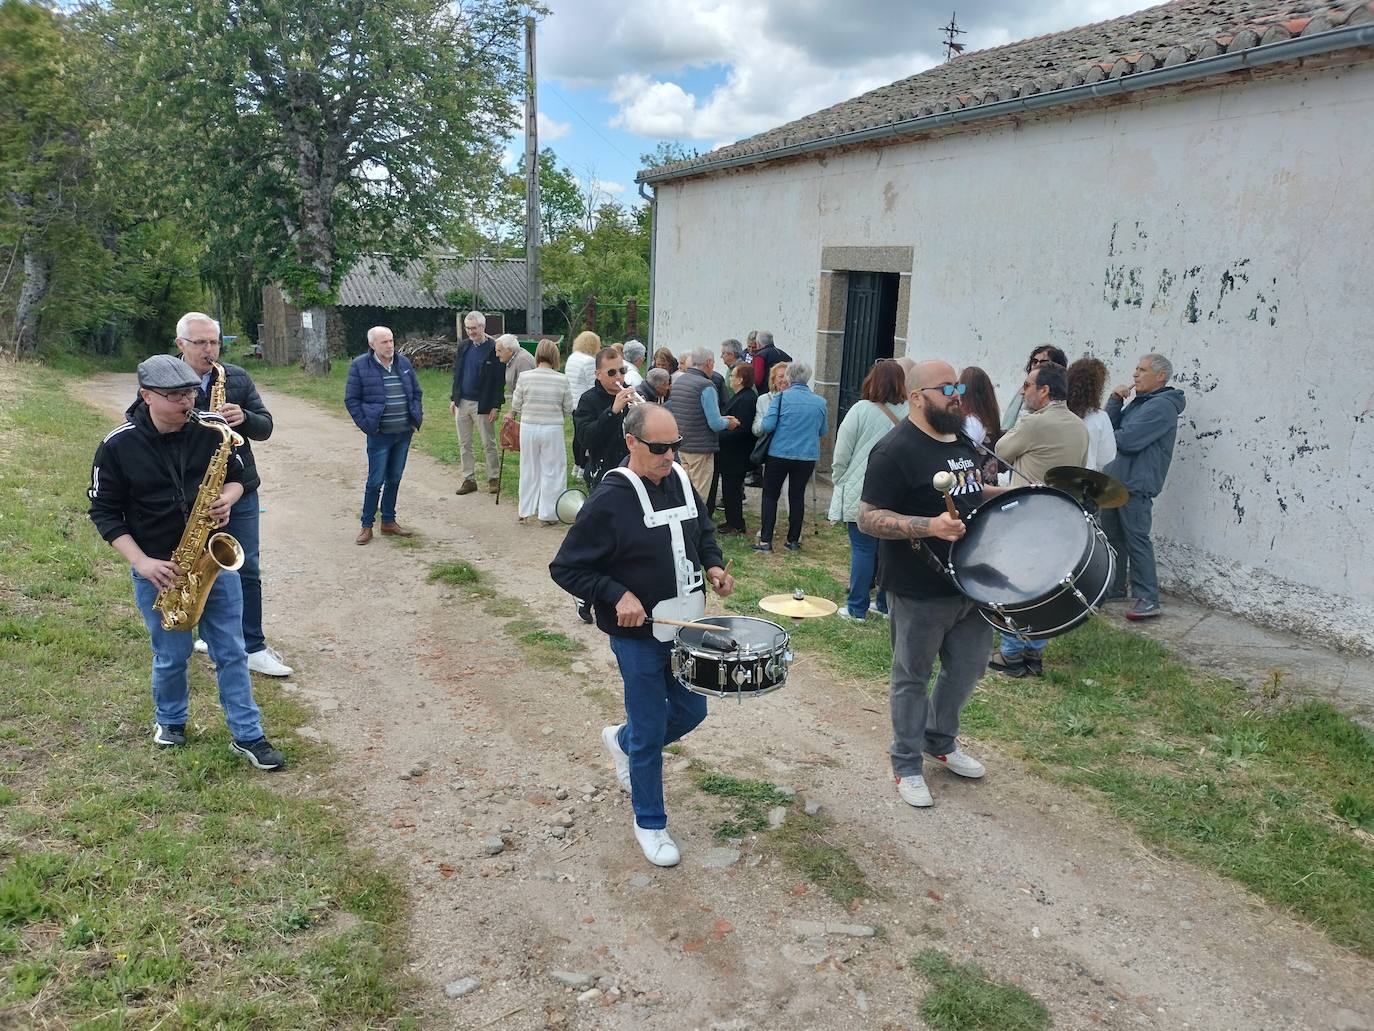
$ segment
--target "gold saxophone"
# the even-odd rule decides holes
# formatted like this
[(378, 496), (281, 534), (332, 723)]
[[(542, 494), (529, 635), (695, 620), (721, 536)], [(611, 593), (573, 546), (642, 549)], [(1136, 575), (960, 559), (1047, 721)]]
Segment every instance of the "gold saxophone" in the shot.
[(198, 623), (215, 580), (222, 570), (236, 570), (243, 565), (245, 554), (239, 542), (230, 534), (218, 531), (208, 512), (221, 495), (233, 447), (243, 444), (243, 438), (230, 427), (224, 417), (215, 413), (190, 410), (187, 420), (222, 434), (223, 439), (212, 458), (202, 479), (183, 534), (171, 558), (182, 571), (171, 587), (158, 592), (153, 608), (162, 613), (162, 627), (169, 631), (190, 631)]
[[(226, 374), (223, 366), (216, 362), (212, 361), (210, 363), (216, 374), (215, 379), (210, 389), (208, 397), (208, 411), (215, 413), (221, 412), (226, 402)], [(241, 439), (236, 443), (242, 443)]]

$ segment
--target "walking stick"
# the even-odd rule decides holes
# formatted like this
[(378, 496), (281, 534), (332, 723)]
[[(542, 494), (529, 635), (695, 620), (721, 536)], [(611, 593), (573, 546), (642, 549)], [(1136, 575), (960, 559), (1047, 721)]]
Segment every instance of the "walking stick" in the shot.
[(500, 450), (500, 462), (498, 474), (498, 484), (495, 496), (495, 504), (499, 506), (504, 466), (504, 459), (506, 450), (503, 446)]

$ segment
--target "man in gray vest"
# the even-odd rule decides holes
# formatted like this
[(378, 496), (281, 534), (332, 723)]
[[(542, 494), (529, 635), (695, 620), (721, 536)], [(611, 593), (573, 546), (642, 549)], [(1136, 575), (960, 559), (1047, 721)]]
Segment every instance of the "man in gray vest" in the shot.
[(672, 386), (668, 402), (683, 441), (679, 457), (680, 464), (686, 469), (696, 491), (704, 498), (709, 494), (714, 476), (715, 456), (719, 449), (718, 432), (739, 426), (735, 417), (723, 417), (720, 413), (719, 398), (712, 378), (714, 359), (709, 348), (697, 348), (689, 352), (691, 365)]

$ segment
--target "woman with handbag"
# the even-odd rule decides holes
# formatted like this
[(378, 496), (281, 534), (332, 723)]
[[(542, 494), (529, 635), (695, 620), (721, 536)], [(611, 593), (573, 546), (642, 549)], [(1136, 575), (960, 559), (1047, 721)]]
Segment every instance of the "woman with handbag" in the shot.
[(757, 402), (754, 387), (754, 371), (749, 363), (740, 361), (731, 368), (730, 383), (733, 393), (726, 406), (724, 416), (734, 416), (738, 421), (737, 427), (719, 432), (720, 449), (716, 457), (716, 468), (721, 476), (724, 520), (717, 528), (721, 535), (743, 535), (747, 533), (744, 517), (744, 480), (752, 465), (751, 455), (756, 442), (751, 425)]
[(752, 550), (771, 553), (778, 504), (784, 480), (788, 485), (789, 513), (786, 549), (798, 552), (805, 513), (805, 489), (820, 456), (820, 439), (828, 433), (828, 410), (825, 400), (810, 390), (811, 366), (805, 362), (792, 361), (785, 373), (787, 388), (775, 396), (762, 422), (762, 429), (767, 436), (760, 534)]
[[(875, 581), (878, 539), (858, 530), (858, 510), (870, 452), (874, 446), (908, 416), (905, 370), (893, 359), (879, 359), (861, 385), (861, 399), (848, 410), (838, 430), (832, 462), (833, 491), (828, 517), (833, 521), (846, 523), (851, 545), (851, 557), (848, 599), (837, 612), (841, 618), (861, 621), (866, 618)], [(884, 617), (888, 615), (885, 593), (879, 588), (876, 609)]]
[(523, 373), (518, 380), (512, 402), (512, 411), (521, 417), (520, 423), (510, 422), (502, 431), (504, 447), (508, 432), (514, 432), (515, 449), (520, 452), (518, 520), (526, 524), (536, 513), (544, 526), (557, 525), (556, 501), (567, 487), (567, 451), (564, 434), (565, 419), (573, 410), (573, 400), (567, 376), (558, 370), (559, 358), (557, 346), (552, 340), (542, 339), (535, 352), (536, 367)]

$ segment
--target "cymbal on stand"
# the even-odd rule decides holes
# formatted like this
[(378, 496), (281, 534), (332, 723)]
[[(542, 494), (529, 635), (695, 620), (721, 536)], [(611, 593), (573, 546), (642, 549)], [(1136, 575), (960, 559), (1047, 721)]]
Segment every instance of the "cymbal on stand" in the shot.
[(781, 594), (764, 597), (758, 604), (765, 611), (778, 615), (795, 619), (824, 617), (834, 614), (838, 608), (837, 604), (827, 599), (807, 596), (798, 588), (791, 594)]
[(1108, 475), (1089, 468), (1069, 466), (1056, 466), (1045, 474), (1046, 485), (1060, 490), (1072, 496), (1082, 504), (1100, 509), (1111, 509), (1121, 507), (1129, 498), (1129, 492), (1123, 484)]

